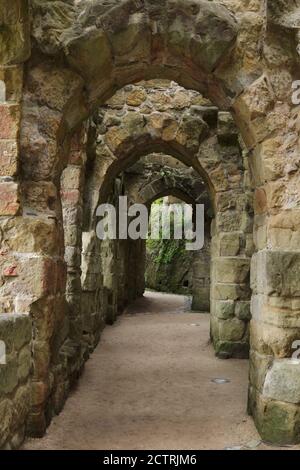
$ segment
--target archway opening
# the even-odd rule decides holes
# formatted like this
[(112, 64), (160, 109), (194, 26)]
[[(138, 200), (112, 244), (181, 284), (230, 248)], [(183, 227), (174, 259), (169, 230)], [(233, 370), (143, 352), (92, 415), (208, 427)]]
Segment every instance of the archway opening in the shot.
[[(5, 311), (30, 315), (33, 322), (32, 346), (34, 357), (33, 392), (43, 390), (42, 399), (36, 398), (29, 421), (36, 434), (42, 434), (53, 413), (60, 408), (68, 392), (68, 377), (77, 368), (68, 359), (75, 349), (62, 346), (68, 335), (69, 318), (65, 310), (65, 287), (63, 255), (67, 252), (73, 265), (79, 251), (72, 244), (64, 251), (59, 180), (62, 171), (69, 162), (70, 141), (79, 124), (119, 88), (142, 79), (169, 77), (190, 88), (199, 90), (211, 98), (217, 106), (233, 112), (250, 151), (255, 195), (255, 238), (257, 253), (253, 259), (252, 266), (252, 364), (249, 406), (263, 435), (272, 441), (291, 442), (299, 439), (299, 401), (290, 392), (295, 386), (289, 362), (299, 331), (297, 320), (299, 291), (296, 281), (299, 269), (298, 216), (297, 130), (289, 97), (290, 84), (296, 71), (294, 48), (291, 55), (274, 53), (281, 44), (281, 34), (293, 49), (295, 40), (278, 17), (278, 11), (269, 7), (267, 16), (265, 2), (245, 2), (236, 8), (233, 2), (226, 2), (229, 8), (217, 2), (175, 0), (170, 2), (130, 1), (104, 4), (100, 1), (67, 3), (62, 11), (50, 2), (33, 2), (32, 11), (34, 44), (32, 58), (26, 65), (24, 89), (21, 94), (22, 70), (11, 70), (16, 94), (7, 87), (6, 99), (13, 96), (22, 104), (21, 170), (19, 175), (14, 164), (6, 166), (10, 180), (2, 181), (6, 197), (2, 213), (6, 218), (3, 230), (4, 247), (3, 294)], [(245, 191), (239, 191), (239, 174), (232, 170), (236, 165), (217, 165), (210, 159), (203, 164), (205, 152), (196, 153), (202, 160), (203, 176), (210, 174), (215, 204), (214, 243), (214, 285), (212, 333), (217, 350), (233, 354), (241, 346), (237, 340), (234, 348), (228, 338), (232, 333), (238, 337), (241, 316), (249, 315), (249, 262), (253, 252), (251, 207)], [(120, 139), (120, 126), (116, 128), (110, 135), (108, 158), (115, 156), (115, 168), (109, 164), (109, 170), (118, 171), (124, 147), (135, 157), (141, 155), (138, 138), (129, 149), (127, 139)], [(7, 64), (27, 61), (30, 48), (19, 43), (28, 36), (29, 16), (25, 7), (21, 15), (27, 18), (19, 27), (24, 30), (6, 57)], [(163, 150), (175, 155), (186, 155), (182, 141), (172, 137), (167, 146), (163, 146), (164, 137), (149, 137), (143, 150)], [(8, 114), (20, 118), (19, 104), (9, 103), (2, 109)], [(30, 262), (40, 274), (40, 282), (35, 285), (28, 273)], [(13, 132), (7, 135), (13, 142), (13, 149), (18, 147), (18, 126), (12, 123)], [(228, 139), (218, 127), (217, 147)], [(276, 377), (279, 369), (283, 378), (278, 391)], [(271, 428), (275, 418), (281, 422), (276, 431)], [(137, 120), (132, 122), (131, 134), (139, 127)], [(72, 289), (79, 277), (77, 273), (68, 287)], [(291, 157), (292, 165), (285, 165), (286, 153)], [(16, 229), (18, 244), (9, 235)], [(53, 18), (61, 20), (57, 30)], [(43, 22), (44, 17), (50, 17), (50, 25)], [(251, 47), (245, 46), (245, 38), (251, 42)], [(169, 126), (157, 126), (162, 132)], [(263, 373), (258, 372), (263, 363)], [(285, 221), (285, 210), (289, 216)]]

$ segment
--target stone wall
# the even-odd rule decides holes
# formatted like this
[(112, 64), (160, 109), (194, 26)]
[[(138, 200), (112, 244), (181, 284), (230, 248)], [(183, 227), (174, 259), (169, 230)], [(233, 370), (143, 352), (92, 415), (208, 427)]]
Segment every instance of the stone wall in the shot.
[(0, 341), (5, 344), (5, 359), (1, 354), (0, 375), (0, 448), (7, 449), (17, 449), (22, 443), (25, 437), (27, 417), (30, 409), (31, 402), (38, 402), (40, 398), (42, 391), (38, 382), (31, 383), (32, 365), (32, 323), (31, 319), (28, 315), (14, 314), (2, 314), (0, 317)]
[(146, 287), (153, 290), (165, 292), (170, 292), (176, 294), (191, 295), (193, 287), (193, 254), (185, 250), (184, 241), (170, 240), (151, 240), (146, 245), (146, 270), (145, 275)]
[(206, 232), (204, 247), (200, 251), (196, 251), (193, 256), (192, 269), (193, 270), (192, 277), (192, 310), (204, 312), (210, 312), (210, 291), (211, 287), (210, 270), (209, 268), (211, 264), (211, 244), (210, 235)]
[[(65, 253), (60, 188), (60, 174), (68, 164), (72, 137), (81, 123), (89, 117), (119, 89), (140, 80), (168, 78), (205, 95), (219, 108), (232, 113), (247, 147), (248, 156), (244, 171), (232, 165), (232, 154), (221, 124), (218, 128), (215, 145), (206, 145), (205, 151), (193, 153), (196, 133), (188, 136), (189, 147), (185, 146), (184, 122), (155, 113), (150, 129), (160, 146), (173, 134), (168, 146), (175, 152), (182, 151), (181, 157), (192, 159), (208, 178), (214, 201), (219, 210), (213, 226), (213, 275), (218, 281), (212, 288), (212, 332), (217, 350), (229, 348), (226, 338), (234, 334), (238, 344), (246, 334), (243, 318), (249, 314), (248, 270), (253, 248), (248, 213), (250, 204), (240, 180), (250, 178), (254, 192), (254, 240), (256, 253), (251, 264), (252, 287), (251, 362), (249, 408), (264, 439), (279, 443), (299, 442), (299, 388), (295, 375), (299, 370), (299, 364), (290, 362), (295, 338), (299, 336), (299, 235), (300, 231), (299, 166), (299, 107), (291, 102), (292, 81), (299, 79), (299, 8), (297, 2), (276, 0), (171, 1), (101, 1), (60, 2), (31, 0), (31, 18), (27, 0), (2, 0), (1, 5), (0, 60), (0, 148), (1, 170), (0, 192), (1, 256), (1, 314), (31, 316), (36, 334), (32, 346), (34, 366), (31, 409), (28, 428), (37, 435), (43, 434), (54, 410), (59, 410), (68, 391), (68, 350), (61, 354), (61, 347), (68, 336)], [(120, 171), (120, 154), (136, 148), (135, 138), (127, 148), (130, 137), (119, 122), (110, 133), (110, 147), (101, 164), (102, 176), (111, 157)], [(130, 134), (143, 127), (146, 113), (131, 121)], [(201, 120), (193, 116), (199, 131), (207, 129)], [(227, 163), (223, 167), (216, 156), (221, 151)], [(235, 218), (235, 209), (241, 205), (243, 210)], [(122, 109), (117, 109), (124, 123)]]
[[(132, 165), (135, 172), (141, 171), (136, 164), (139, 158), (149, 154), (149, 150), (162, 149), (166, 155), (177, 159), (188, 167), (186, 178), (182, 178), (182, 169), (173, 168), (173, 176), (178, 172), (183, 182), (176, 184), (183, 194), (188, 184), (189, 172), (198, 174), (198, 185), (191, 189), (194, 195), (192, 199), (199, 203), (205, 187), (209, 193), (214, 217), (212, 228), (212, 267), (210, 277), (211, 294), (210, 303), (212, 316), (211, 325), (211, 335), (218, 357), (248, 357), (249, 352), (250, 264), (250, 260), (254, 249), (252, 236), (253, 226), (253, 198), (249, 175), (248, 153), (243, 150), (236, 126), (230, 113), (219, 110), (197, 92), (184, 89), (174, 82), (155, 80), (147, 84), (143, 82), (135, 85), (128, 86), (116, 93), (112, 99), (94, 116), (93, 131), (97, 136), (94, 140), (92, 176), (87, 181), (89, 192), (86, 198), (93, 213), (98, 203), (105, 199), (113, 179), (119, 172)], [(159, 164), (155, 163), (157, 172), (152, 181), (147, 181), (147, 175), (151, 173), (144, 162), (146, 171), (139, 187), (134, 184), (134, 176), (130, 177), (133, 190), (138, 196), (138, 203), (143, 199), (150, 201), (162, 191), (168, 179), (165, 169), (159, 170)], [(222, 311), (231, 302), (231, 311), (225, 317)], [(248, 314), (243, 316), (238, 313), (240, 308), (248, 309)]]
[(206, 312), (210, 312), (210, 273), (209, 269), (210, 263), (210, 238), (206, 237), (204, 248), (195, 252), (185, 250), (185, 241), (167, 240), (153, 241), (147, 244), (146, 265), (145, 277), (146, 287), (153, 290), (191, 296), (192, 301), (191, 306), (192, 310)]

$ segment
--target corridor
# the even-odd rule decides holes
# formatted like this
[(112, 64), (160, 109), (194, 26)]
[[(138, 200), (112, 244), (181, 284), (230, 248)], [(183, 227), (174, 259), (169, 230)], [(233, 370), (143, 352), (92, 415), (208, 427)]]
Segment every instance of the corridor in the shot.
[[(248, 369), (248, 360), (223, 360), (217, 359), (209, 342), (209, 315), (189, 312), (186, 297), (152, 292), (146, 292), (145, 296), (128, 309), (114, 324), (105, 328), (99, 345), (87, 363), (83, 374), (60, 415), (54, 418), (44, 438), (27, 440), (24, 449), (91, 449), (95, 450), (104, 449), (219, 449), (244, 447), (254, 449), (261, 448), (259, 437), (251, 419), (246, 413)], [(219, 384), (211, 381), (216, 378), (226, 378), (229, 382)]]

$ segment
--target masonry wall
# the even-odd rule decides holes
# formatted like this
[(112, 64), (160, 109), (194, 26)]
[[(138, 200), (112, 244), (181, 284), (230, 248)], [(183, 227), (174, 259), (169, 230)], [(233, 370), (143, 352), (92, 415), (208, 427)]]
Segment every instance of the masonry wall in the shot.
[(2, 314), (0, 317), (0, 340), (5, 346), (5, 358), (1, 354), (0, 375), (0, 448), (5, 449), (17, 449), (22, 443), (24, 439), (26, 431), (26, 424), (31, 402), (33, 400), (37, 401), (41, 392), (38, 385), (32, 387), (31, 382), (32, 366), (32, 323), (31, 319), (28, 315), (8, 314)]
[[(292, 81), (298, 79), (299, 59), (299, 14), (295, 1), (223, 0), (229, 11), (215, 1), (193, 4), (183, 13), (181, 2), (173, 1), (170, 12), (162, 2), (132, 2), (132, 9), (124, 2), (110, 0), (99, 14), (100, 18), (114, 5), (113, 14), (101, 22), (95, 13), (96, 2), (79, 2), (77, 11), (73, 2), (50, 2), (31, 1), (33, 18), (29, 18), (28, 2), (24, 0), (2, 0), (1, 5), (0, 58), (0, 85), (1, 103), (0, 142), (1, 174), (0, 187), (1, 259), (1, 314), (31, 316), (35, 333), (31, 346), (34, 365), (31, 398), (31, 411), (27, 426), (36, 435), (44, 433), (53, 412), (60, 409), (68, 392), (67, 372), (75, 346), (60, 349), (68, 337), (69, 329), (65, 292), (67, 267), (64, 261), (62, 219), (58, 180), (63, 168), (67, 165), (68, 143), (77, 126), (116, 88), (151, 75), (171, 76), (190, 88), (201, 88), (216, 99), (217, 105), (233, 112), (247, 146), (254, 190), (254, 238), (256, 254), (252, 259), (252, 283), (251, 362), (249, 408), (264, 439), (282, 443), (299, 442), (299, 366), (291, 361), (294, 341), (299, 338), (299, 232), (299, 109), (291, 100)], [(217, 280), (212, 300), (215, 317), (212, 323), (217, 350), (233, 349), (226, 339), (234, 334), (237, 342), (246, 337), (245, 322), (239, 316), (248, 313), (249, 293), (244, 287), (249, 271), (249, 259), (253, 251), (252, 234), (246, 214), (248, 202), (236, 193), (236, 177), (229, 163), (223, 173), (211, 157), (203, 162), (211, 173), (216, 189), (215, 200), (225, 204), (216, 219), (213, 234), (213, 273)], [(237, 201), (242, 202), (243, 209), (234, 234), (229, 236), (226, 229), (233, 221), (231, 206)], [(170, 136), (169, 118), (163, 122), (153, 118), (156, 132)], [(30, 24), (34, 41), (34, 57), (30, 63)], [(231, 196), (224, 198), (223, 183), (229, 179)], [(113, 150), (124, 129), (119, 134), (115, 128), (111, 141)], [(216, 17), (215, 28), (207, 27), (212, 10)], [(22, 100), (24, 62), (26, 62), (26, 84)], [(181, 139), (176, 119), (171, 125)], [(22, 105), (22, 126), (20, 139), (21, 101)], [(80, 15), (80, 8), (86, 8), (86, 14)], [(130, 124), (136, 131), (137, 120)], [(149, 23), (158, 26), (148, 30)]]

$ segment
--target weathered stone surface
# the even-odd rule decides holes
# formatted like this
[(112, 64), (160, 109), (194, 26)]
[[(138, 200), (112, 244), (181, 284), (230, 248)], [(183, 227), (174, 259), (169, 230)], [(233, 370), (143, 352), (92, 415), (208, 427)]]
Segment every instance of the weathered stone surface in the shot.
[(24, 253), (42, 253), (50, 255), (54, 255), (57, 253), (59, 238), (59, 234), (54, 220), (44, 218), (40, 219), (36, 217), (29, 218), (16, 217), (18, 218), (10, 219), (1, 224), (1, 227), (3, 235), (3, 245), (14, 252), (19, 250)]
[(18, 168), (18, 146), (15, 140), (7, 140), (1, 141), (0, 139), (0, 176), (6, 176), (13, 177), (16, 175)]
[(264, 397), (279, 401), (290, 403), (299, 404), (300, 402), (300, 361), (296, 359), (285, 359), (281, 360), (275, 360), (266, 375), (263, 391), (262, 392)]
[(18, 384), (18, 364), (16, 355), (6, 355), (6, 365), (1, 365), (0, 372), (0, 392), (2, 396), (8, 395), (13, 393), (16, 388)]
[(261, 354), (256, 351), (252, 349), (250, 353), (250, 368), (249, 372), (250, 382), (252, 386), (256, 388), (261, 393), (265, 382), (265, 378), (268, 371), (273, 362), (273, 357), (269, 355)]
[(10, 216), (17, 215), (19, 211), (20, 207), (20, 203), (19, 184), (12, 182), (0, 182), (0, 216)]
[(30, 52), (30, 29), (29, 25), (30, 21), (29, 17), (28, 4), (28, 0), (15, 0), (14, 2), (10, 2), (7, 0), (3, 0), (1, 7), (0, 18), (0, 23), (6, 25), (2, 29), (0, 35), (0, 64), (17, 64), (23, 62), (29, 58)]
[(216, 306), (216, 315), (217, 317), (225, 320), (234, 316), (234, 309), (235, 311), (234, 304), (235, 306), (234, 301), (231, 300), (227, 301), (217, 301)]
[(285, 444), (298, 443), (299, 441), (298, 429), (299, 423), (299, 409), (296, 405), (268, 399), (252, 390), (251, 400), (256, 401), (256, 408), (254, 413), (254, 417), (256, 424), (260, 431), (261, 437), (267, 442), (284, 445)]
[(20, 352), (18, 358), (18, 379), (21, 381), (28, 379), (31, 369), (32, 364), (31, 363), (31, 347), (30, 345), (26, 345)]
[(220, 244), (220, 254), (222, 257), (231, 256), (236, 256), (239, 254), (240, 248), (240, 234), (238, 233), (225, 233), (221, 235)]
[[(31, 0), (30, 19), (26, 0), (2, 0), (0, 11), (0, 138), (1, 292), (0, 303), (4, 313), (31, 312), (36, 335), (33, 356), (35, 378), (39, 385), (36, 395), (36, 406), (30, 416), (27, 428), (40, 436), (46, 428), (45, 403), (47, 395), (45, 384), (50, 383), (54, 409), (60, 411), (72, 380), (80, 371), (85, 357), (98, 341), (101, 320), (114, 320), (119, 305), (124, 305), (143, 290), (141, 268), (131, 246), (122, 249), (113, 244), (104, 248), (108, 269), (105, 262), (102, 281), (91, 259), (96, 250), (102, 260), (102, 248), (93, 247), (84, 261), (91, 268), (84, 271), (84, 286), (95, 290), (86, 293), (94, 297), (84, 319), (89, 329), (82, 336), (80, 300), (79, 285), (82, 222), (88, 227), (92, 217), (84, 213), (83, 200), (92, 214), (101, 197), (105, 199), (114, 176), (148, 150), (168, 152), (199, 171), (209, 184), (215, 211), (212, 247), (212, 329), (216, 350), (220, 357), (244, 357), (247, 351), (249, 311), (249, 257), (253, 254), (251, 189), (255, 189), (254, 210), (256, 214), (254, 228), (255, 254), (251, 267), (253, 289), (251, 339), (252, 344), (250, 402), (257, 425), (264, 439), (278, 443), (299, 442), (299, 403), (292, 391), (297, 379), (290, 376), (289, 367), (282, 366), (279, 373), (287, 383), (292, 382), (287, 401), (283, 398), (286, 391), (272, 374), (272, 368), (267, 373), (269, 390), (264, 382), (266, 370), (275, 356), (284, 362), (291, 356), (293, 341), (299, 339), (299, 206), (299, 108), (292, 103), (292, 83), (299, 68), (299, 5), (297, 1), (216, 0), (128, 1), (53, 1)], [(223, 111), (219, 113), (200, 93), (186, 91), (173, 83), (152, 81), (124, 89), (103, 108), (97, 117), (98, 141), (96, 151), (90, 155), (85, 169), (85, 140), (75, 146), (73, 131), (120, 87), (149, 78), (170, 79), (206, 95)], [(21, 421), (11, 415), (11, 402), (4, 398), (0, 403), (0, 446), (14, 449), (22, 439), (26, 410), (19, 412)], [(11, 364), (17, 359), (18, 341), (21, 351), (18, 366), (20, 381), (27, 381), (28, 346), (17, 339), (13, 346), (7, 329)], [(228, 109), (232, 112), (250, 153), (243, 156)], [(59, 182), (62, 171), (68, 163), (80, 167), (63, 180), (61, 194)], [(66, 268), (62, 260), (65, 248), (69, 271), (67, 299), (72, 316), (66, 314)], [(33, 58), (26, 63), (24, 79), (21, 64), (30, 56), (29, 23), (34, 45)], [(81, 171), (87, 174), (91, 192), (83, 195)], [(4, 387), (11, 392), (20, 385), (8, 374)], [(259, 393), (265, 386), (275, 398), (267, 398)], [(71, 331), (77, 342), (63, 346)], [(115, 268), (123, 261), (122, 275), (116, 276)], [(125, 283), (126, 266), (131, 268)], [(120, 299), (116, 298), (118, 280)]]
[(237, 302), (235, 305), (235, 315), (241, 320), (250, 320), (251, 318), (250, 306), (250, 302)]
[(0, 402), (0, 442), (1, 448), (5, 443), (10, 434), (10, 430), (13, 418), (12, 407), (12, 402), (7, 399)]
[(15, 140), (18, 138), (19, 131), (20, 127), (20, 106), (17, 104), (0, 104), (0, 113), (2, 117), (0, 124), (0, 139)]
[(0, 340), (5, 341), (7, 353), (10, 353), (14, 351), (18, 352), (23, 346), (31, 341), (32, 333), (32, 326), (30, 317), (26, 315), (8, 315), (0, 314)]
[(293, 296), (299, 296), (300, 262), (300, 255), (298, 252), (278, 251), (264, 251), (259, 253), (256, 257), (257, 285), (258, 292), (266, 294), (286, 297)]
[(250, 266), (250, 260), (241, 258), (233, 257), (223, 257), (214, 261), (215, 265), (216, 273), (216, 279), (218, 282), (229, 283), (242, 283), (246, 282), (249, 276)]
[(220, 339), (223, 341), (233, 341), (231, 342), (239, 341), (243, 338), (245, 331), (245, 323), (237, 318), (230, 318), (228, 319), (220, 322), (219, 333)]

